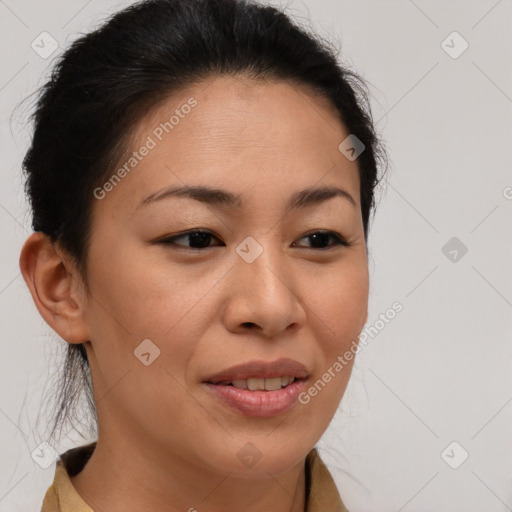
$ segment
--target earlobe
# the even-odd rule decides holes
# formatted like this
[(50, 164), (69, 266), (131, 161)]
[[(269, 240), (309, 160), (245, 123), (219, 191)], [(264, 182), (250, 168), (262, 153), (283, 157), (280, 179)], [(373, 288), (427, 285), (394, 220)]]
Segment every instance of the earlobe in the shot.
[(28, 237), (22, 248), (19, 261), (20, 270), (29, 289), (37, 309), (46, 322), (65, 340), (71, 343), (81, 343), (89, 340), (88, 331), (84, 319), (84, 301), (73, 290), (82, 284), (76, 282), (79, 278), (77, 272), (72, 272), (70, 261), (64, 261), (63, 256), (45, 234), (41, 232), (34, 232)]

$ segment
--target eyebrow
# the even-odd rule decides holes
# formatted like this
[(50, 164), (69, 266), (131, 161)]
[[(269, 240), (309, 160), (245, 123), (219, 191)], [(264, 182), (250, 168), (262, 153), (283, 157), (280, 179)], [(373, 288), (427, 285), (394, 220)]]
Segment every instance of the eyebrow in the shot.
[[(173, 197), (186, 197), (207, 204), (214, 206), (222, 206), (234, 209), (240, 209), (242, 206), (242, 197), (225, 190), (203, 186), (171, 186), (146, 196), (139, 204), (136, 209), (142, 206)], [(351, 195), (345, 190), (341, 188), (332, 186), (327, 186), (323, 187), (311, 188), (298, 191), (291, 196), (286, 205), (286, 212), (319, 204), (335, 197), (340, 197), (346, 199), (355, 207), (357, 204)]]

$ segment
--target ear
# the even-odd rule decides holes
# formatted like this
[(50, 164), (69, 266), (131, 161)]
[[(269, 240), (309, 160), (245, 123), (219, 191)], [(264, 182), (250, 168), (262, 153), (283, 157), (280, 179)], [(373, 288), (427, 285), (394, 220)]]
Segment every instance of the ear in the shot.
[(84, 320), (84, 308), (86, 304), (86, 295), (83, 285), (75, 268), (70, 259), (56, 247), (43, 232), (34, 232), (28, 237), (22, 248), (19, 261), (20, 270), (31, 294), (38, 311), (51, 328), (65, 340), (71, 343), (82, 343), (89, 340), (89, 333)]

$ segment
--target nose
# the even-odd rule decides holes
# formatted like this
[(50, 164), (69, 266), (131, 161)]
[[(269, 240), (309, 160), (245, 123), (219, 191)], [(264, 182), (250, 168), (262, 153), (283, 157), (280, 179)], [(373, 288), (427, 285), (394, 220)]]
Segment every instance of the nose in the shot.
[(305, 324), (306, 314), (298, 295), (298, 276), (294, 274), (292, 268), (285, 260), (285, 255), (280, 254), (279, 250), (266, 248), (255, 260), (250, 263), (236, 255), (233, 268), (230, 272), (230, 280), (227, 303), (224, 312), (224, 320), (226, 327), (230, 332), (243, 333), (250, 329), (257, 331), (260, 335), (271, 338), (288, 329), (297, 328)]

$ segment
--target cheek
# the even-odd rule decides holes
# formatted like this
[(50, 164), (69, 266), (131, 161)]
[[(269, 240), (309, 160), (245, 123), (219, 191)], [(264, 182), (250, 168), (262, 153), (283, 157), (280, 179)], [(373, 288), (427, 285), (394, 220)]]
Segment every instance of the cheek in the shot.
[(149, 337), (150, 334), (161, 338), (180, 326), (181, 320), (193, 312), (194, 308), (212, 285), (208, 276), (195, 275), (192, 270), (150, 261), (138, 255), (136, 250), (117, 250), (115, 259), (110, 260), (108, 265), (96, 264), (93, 270), (95, 294), (98, 298), (97, 303), (101, 303), (102, 308), (95, 308), (104, 316), (107, 323), (114, 323), (115, 328), (130, 332), (133, 337)]
[(332, 355), (333, 351), (344, 350), (345, 345), (350, 345), (354, 338), (357, 342), (357, 337), (363, 327), (367, 311), (369, 286), (367, 265), (363, 264), (356, 264), (349, 266), (340, 266), (339, 270), (331, 270), (321, 279), (316, 278), (314, 286), (310, 286), (306, 297), (316, 322), (322, 326), (325, 337), (321, 337), (327, 341), (323, 348)]
[[(218, 304), (214, 305), (216, 285), (225, 273), (222, 269), (214, 272), (203, 266), (183, 268), (136, 258), (135, 251), (115, 251), (119, 256), (108, 265), (95, 265), (94, 274), (94, 288), (97, 298), (94, 302), (93, 311), (94, 318), (90, 318), (91, 335), (96, 342), (96, 352), (102, 375), (118, 374), (117, 367), (134, 370), (133, 374), (143, 371), (141, 377), (151, 389), (163, 382), (175, 383), (165, 371), (156, 371), (156, 368), (166, 369), (181, 382), (187, 381), (187, 370), (207, 327), (213, 324), (218, 313)], [(158, 356), (150, 366), (145, 368), (135, 355), (146, 346)], [(141, 388), (133, 392), (145, 394)], [(171, 394), (172, 385), (165, 394)]]
[[(201, 299), (212, 286), (211, 279), (190, 280), (190, 273), (179, 271), (170, 272), (167, 267), (149, 263), (142, 258), (138, 261), (133, 252), (116, 250), (115, 254), (120, 256), (110, 259), (109, 265), (102, 265), (98, 258), (91, 268), (91, 289), (93, 297), (89, 321), (98, 366), (96, 374), (106, 390), (116, 388), (116, 393), (111, 397), (119, 402), (117, 406), (123, 409), (122, 414), (129, 414), (133, 419), (150, 418), (153, 423), (168, 427), (172, 411), (185, 410), (191, 399), (182, 390), (188, 364), (196, 349), (194, 341), (200, 339), (200, 331), (204, 321), (204, 311)], [(201, 410), (193, 413), (200, 419)], [(144, 365), (144, 353), (149, 353), (148, 357)], [(161, 405), (155, 409), (155, 402)]]
[(304, 406), (309, 409), (309, 417), (313, 419), (316, 431), (323, 432), (328, 426), (338, 407), (350, 380), (358, 342), (358, 337), (364, 325), (368, 302), (368, 274), (365, 266), (361, 265), (349, 269), (345, 268), (338, 273), (330, 273), (330, 278), (325, 280), (323, 287), (317, 279), (308, 296), (308, 304), (311, 310), (308, 314), (310, 326), (314, 333), (318, 351), (317, 367), (309, 386), (302, 397)]

